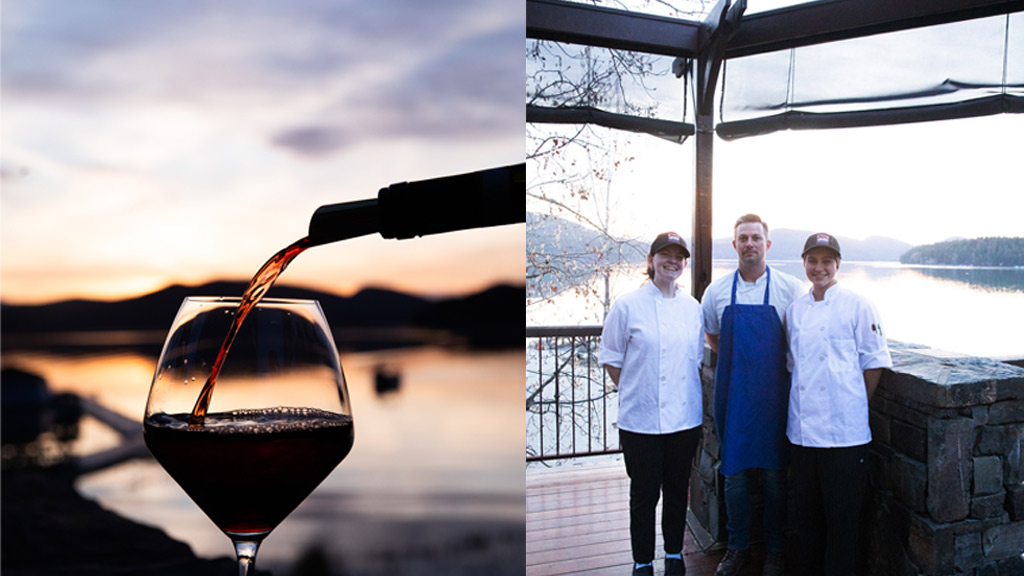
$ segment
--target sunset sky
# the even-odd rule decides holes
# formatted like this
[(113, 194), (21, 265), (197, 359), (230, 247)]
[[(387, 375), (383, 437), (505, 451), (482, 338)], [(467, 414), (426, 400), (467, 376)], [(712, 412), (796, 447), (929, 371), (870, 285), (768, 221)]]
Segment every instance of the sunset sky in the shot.
[[(502, 0), (447, 0), (432, 2), (346, 2), (319, 0), (196, 3), (92, 0), (4, 0), (2, 8), (2, 193), (0, 207), (2, 299), (11, 303), (33, 303), (73, 297), (118, 298), (158, 289), (170, 283), (192, 284), (217, 279), (247, 280), (272, 253), (305, 235), (310, 217), (318, 206), (375, 197), (379, 189), (392, 183), (456, 174), (522, 161), (524, 4)], [(371, 285), (427, 294), (460, 294), (503, 282), (523, 283), (523, 228), (522, 224), (401, 241), (370, 236), (315, 248), (298, 257), (280, 280), (346, 294)]]

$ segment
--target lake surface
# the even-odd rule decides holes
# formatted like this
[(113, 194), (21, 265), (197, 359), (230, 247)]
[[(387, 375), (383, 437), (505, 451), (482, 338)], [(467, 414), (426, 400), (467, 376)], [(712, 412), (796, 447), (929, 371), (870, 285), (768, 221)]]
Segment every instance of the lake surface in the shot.
[[(521, 562), (525, 516), (523, 462), (524, 445), (522, 400), (524, 352), (473, 352), (426, 346), (385, 352), (342, 354), (341, 359), (351, 395), (355, 422), (354, 450), (309, 498), (266, 539), (259, 552), (258, 565), (278, 573), (288, 573), (301, 551), (318, 543), (354, 568), (360, 554), (366, 563), (415, 542), (418, 550), (457, 550), (467, 542), (513, 551)], [(197, 555), (213, 558), (232, 555), (230, 543), (152, 458), (127, 462), (80, 478), (77, 485), (79, 492), (121, 515), (156, 527), (189, 544)], [(99, 403), (140, 422), (156, 360), (136, 352), (100, 350), (74, 354), (5, 349), (3, 362), (44, 375), (53, 391), (68, 391), (96, 399)], [(100, 422), (85, 418), (74, 451), (85, 455), (117, 444), (120, 438)], [(378, 396), (374, 387), (374, 368), (382, 364), (401, 373), (401, 385), (397, 391)]]
[[(906, 266), (893, 262), (843, 262), (840, 266), (838, 277), (840, 284), (869, 297), (878, 309), (890, 339), (970, 355), (1003, 358), (1007, 357), (1024, 358), (1024, 338), (1019, 334), (1024, 321), (1024, 269), (923, 266)], [(557, 297), (554, 301), (527, 306), (527, 325), (574, 325), (601, 324), (603, 316), (601, 299), (605, 293), (605, 284), (602, 278), (591, 285), (599, 296), (588, 299), (573, 294)], [(642, 268), (630, 268), (609, 279), (609, 300), (640, 285), (644, 277)], [(771, 266), (802, 279), (806, 278), (800, 261), (769, 262)], [(735, 260), (715, 260), (711, 276), (718, 278), (735, 270)], [(690, 290), (690, 275), (687, 269), (681, 282), (686, 290)]]

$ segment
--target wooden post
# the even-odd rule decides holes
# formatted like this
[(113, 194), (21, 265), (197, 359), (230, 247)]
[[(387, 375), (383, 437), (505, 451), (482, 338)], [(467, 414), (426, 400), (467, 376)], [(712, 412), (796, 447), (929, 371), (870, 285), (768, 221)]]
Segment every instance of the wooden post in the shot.
[(734, 5), (728, 0), (722, 0), (711, 13), (702, 29), (701, 48), (697, 56), (695, 70), (696, 114), (695, 157), (695, 183), (693, 235), (693, 247), (691, 254), (692, 295), (699, 300), (711, 281), (712, 265), (712, 213), (714, 114), (714, 95), (727, 44), (738, 28), (740, 20), (746, 8), (746, 0), (738, 0)]
[(693, 213), (693, 243), (691, 254), (692, 295), (699, 301), (711, 280), (712, 262), (712, 228), (713, 141), (714, 137), (712, 113), (703, 114), (698, 108), (696, 120), (695, 151), (695, 191)]

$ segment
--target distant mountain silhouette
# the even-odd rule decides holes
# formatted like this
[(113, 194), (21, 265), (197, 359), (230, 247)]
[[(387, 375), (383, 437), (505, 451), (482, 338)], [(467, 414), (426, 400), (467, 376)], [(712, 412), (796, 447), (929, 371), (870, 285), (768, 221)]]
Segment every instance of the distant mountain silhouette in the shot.
[[(595, 249), (602, 251), (604, 262), (638, 264), (643, 262), (655, 234), (663, 231), (650, 231), (650, 238), (609, 240), (595, 230), (556, 216), (544, 216), (533, 213), (527, 213), (527, 245), (529, 249), (556, 256), (564, 254), (578, 259), (581, 268), (595, 268), (598, 260)], [(837, 235), (841, 245), (844, 259), (850, 261), (899, 261), (901, 255), (911, 249), (913, 245), (887, 237), (875, 236), (860, 240)], [(798, 260), (807, 237), (816, 231), (779, 228), (771, 230), (770, 235), (773, 244), (768, 255), (769, 260)], [(713, 239), (713, 259), (733, 259), (737, 256), (731, 244), (733, 238), (729, 229), (728, 235)], [(692, 247), (689, 230), (678, 230), (687, 240)]]
[[(449, 331), (456, 339), (471, 347), (517, 347), (522, 345), (525, 322), (525, 286), (497, 286), (478, 294), (435, 300), (383, 289), (367, 288), (350, 297), (287, 285), (275, 285), (267, 296), (271, 298), (297, 298), (318, 300), (337, 337), (339, 333), (353, 334), (352, 328), (420, 328)], [(196, 286), (174, 285), (143, 296), (118, 301), (72, 300), (42, 305), (0, 305), (0, 330), (5, 338), (12, 335), (34, 333), (109, 331), (167, 331), (185, 296), (204, 296), (241, 295), (247, 286), (245, 282), (219, 281)]]
[[(843, 259), (849, 261), (899, 261), (901, 255), (914, 246), (888, 237), (874, 236), (861, 240), (840, 236), (836, 236), (840, 243)], [(804, 242), (814, 231), (787, 229), (772, 229), (769, 236), (773, 244), (768, 253), (768, 260), (800, 260)], [(728, 259), (735, 258), (736, 254), (732, 244), (732, 235), (713, 240), (713, 259)]]
[(525, 337), (525, 327), (526, 323), (524, 287), (497, 286), (480, 293), (462, 298), (442, 301), (421, 308), (416, 312), (414, 324), (430, 328), (443, 328), (466, 336), (476, 347), (497, 348), (521, 346)]

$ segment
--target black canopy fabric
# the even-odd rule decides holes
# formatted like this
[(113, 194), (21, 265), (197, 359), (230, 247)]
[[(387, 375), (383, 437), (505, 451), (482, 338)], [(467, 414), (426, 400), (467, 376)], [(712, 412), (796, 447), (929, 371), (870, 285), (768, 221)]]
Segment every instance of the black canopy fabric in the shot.
[(726, 60), (720, 89), (719, 120), (715, 132), (726, 140), (790, 129), (812, 129), (883, 125), (1024, 112), (1024, 14), (1020, 12), (803, 47)]

